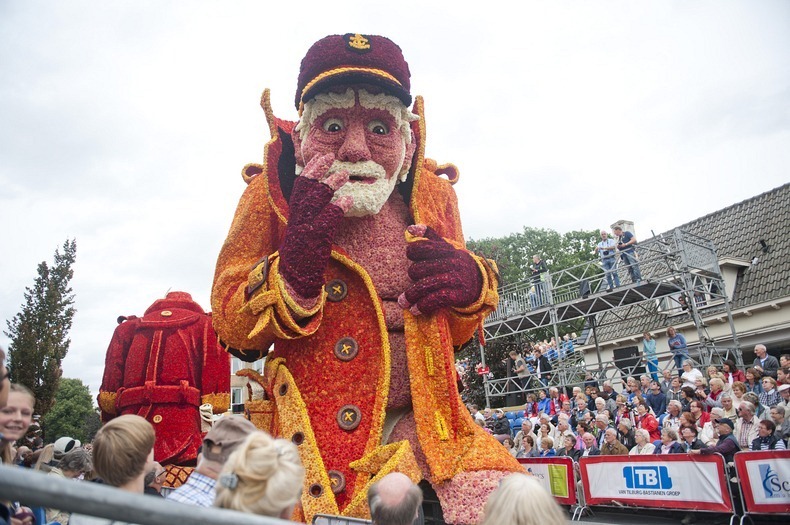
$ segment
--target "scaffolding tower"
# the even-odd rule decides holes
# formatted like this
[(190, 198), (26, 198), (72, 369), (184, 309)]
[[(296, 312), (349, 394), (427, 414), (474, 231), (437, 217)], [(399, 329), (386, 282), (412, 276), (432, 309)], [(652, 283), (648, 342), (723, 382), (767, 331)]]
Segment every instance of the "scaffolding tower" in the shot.
[[(561, 387), (579, 384), (588, 371), (598, 382), (612, 379), (622, 372), (613, 361), (602, 361), (597, 332), (612, 325), (642, 319), (655, 321), (656, 313), (688, 315), (696, 328), (699, 344), (690, 348), (690, 353), (700, 366), (719, 365), (726, 359), (733, 359), (739, 368), (743, 368), (743, 361), (715, 245), (709, 240), (679, 228), (635, 245), (641, 280), (632, 283), (629, 268), (618, 257), (613, 271), (622, 285), (609, 290), (607, 276), (599, 260), (587, 262), (567, 269), (544, 273), (541, 281), (529, 280), (500, 288), (499, 307), (487, 318), (483, 328), (486, 340), (520, 336), (538, 328), (553, 327), (555, 340), (561, 344), (557, 324), (580, 319), (585, 319), (582, 343), (592, 338), (596, 349), (597, 363), (586, 363), (582, 352), (552, 361), (552, 384)], [(733, 342), (732, 346), (718, 348), (708, 332), (701, 314), (709, 315), (714, 312), (726, 314)], [(484, 381), (487, 399), (522, 392), (533, 391), (543, 387), (535, 384), (522, 385), (514, 377)], [(485, 355), (481, 345), (481, 357), (485, 366)]]

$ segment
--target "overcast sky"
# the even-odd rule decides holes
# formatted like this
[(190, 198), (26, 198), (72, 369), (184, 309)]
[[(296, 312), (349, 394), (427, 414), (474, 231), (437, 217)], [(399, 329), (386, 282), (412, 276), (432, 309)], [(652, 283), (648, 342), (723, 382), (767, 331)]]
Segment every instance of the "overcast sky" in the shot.
[(67, 1), (3, 0), (0, 4), (0, 276), (0, 320), (10, 319), (18, 311), (40, 261), (49, 259), (66, 238), (77, 238), (78, 251), (73, 282), (77, 309), (63, 375), (80, 378), (98, 392), (105, 352), (119, 315), (139, 314), (170, 289), (188, 291), (207, 310), (214, 264), (244, 185), (239, 172), (246, 162), (260, 162), (268, 128), (258, 102), (263, 88), (271, 87), (274, 110), (281, 117), (296, 120), (293, 100), (299, 62), (310, 44), (329, 33), (386, 34), (402, 47), (412, 73), (412, 93), (425, 96), (429, 157), (459, 165), (462, 180), (456, 185), (467, 238), (500, 237), (528, 226), (564, 231), (605, 227), (620, 218), (635, 221), (638, 238), (658, 233), (790, 181), (790, 2), (784, 0), (476, 2), (345, 2)]

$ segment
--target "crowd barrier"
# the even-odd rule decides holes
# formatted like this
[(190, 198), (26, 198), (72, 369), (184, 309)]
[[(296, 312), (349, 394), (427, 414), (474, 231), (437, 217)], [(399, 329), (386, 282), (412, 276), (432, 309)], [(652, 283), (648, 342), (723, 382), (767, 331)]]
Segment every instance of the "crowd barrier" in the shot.
[(739, 488), (744, 506), (744, 513), (740, 520), (741, 525), (749, 514), (790, 514), (790, 451), (784, 451), (770, 451), (738, 452), (734, 457), (734, 461), (739, 480)]
[(545, 489), (551, 493), (559, 504), (573, 506), (577, 504), (576, 486), (574, 472), (574, 462), (570, 457), (559, 457), (535, 458), (519, 458), (518, 460), (528, 472), (541, 482)]
[(698, 455), (675, 454), (655, 456), (597, 456), (580, 458), (580, 474), (585, 500), (588, 505), (625, 505), (647, 508), (733, 513), (734, 509), (724, 459), (720, 454)]

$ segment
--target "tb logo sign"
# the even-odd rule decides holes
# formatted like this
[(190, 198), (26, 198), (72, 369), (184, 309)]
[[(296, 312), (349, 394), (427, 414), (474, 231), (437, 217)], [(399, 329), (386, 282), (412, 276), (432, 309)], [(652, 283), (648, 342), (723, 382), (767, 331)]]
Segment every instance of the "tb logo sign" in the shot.
[(623, 475), (628, 489), (662, 489), (664, 490), (672, 488), (672, 481), (668, 474), (668, 470), (666, 466), (628, 466), (623, 468)]

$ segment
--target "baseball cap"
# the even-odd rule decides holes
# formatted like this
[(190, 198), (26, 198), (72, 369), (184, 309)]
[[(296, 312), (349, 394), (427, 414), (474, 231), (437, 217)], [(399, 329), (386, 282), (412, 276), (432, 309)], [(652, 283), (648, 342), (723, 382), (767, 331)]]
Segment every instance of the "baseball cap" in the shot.
[(790, 384), (783, 384), (777, 388), (778, 393), (779, 392), (782, 392), (786, 390), (790, 389)]
[(725, 424), (729, 426), (730, 428), (734, 429), (734, 424), (732, 420), (728, 418), (718, 418), (720, 419), (715, 419), (714, 421), (719, 424)]
[(253, 423), (241, 416), (232, 416), (224, 416), (218, 420), (207, 433), (203, 440), (202, 454), (206, 459), (221, 463), (225, 463), (230, 455), (244, 440), (250, 433), (257, 431)]
[(54, 446), (54, 454), (56, 458), (62, 457), (66, 453), (76, 448), (81, 447), (81, 442), (78, 440), (67, 436), (63, 436), (55, 441)]
[(378, 86), (399, 99), (407, 106), (411, 105), (412, 98), (410, 92), (410, 72), (401, 50), (395, 43), (383, 36), (347, 33), (343, 35), (329, 35), (314, 43), (307, 52), (301, 64), (294, 104), (301, 114), (303, 105), (317, 94), (336, 84), (369, 83)]

